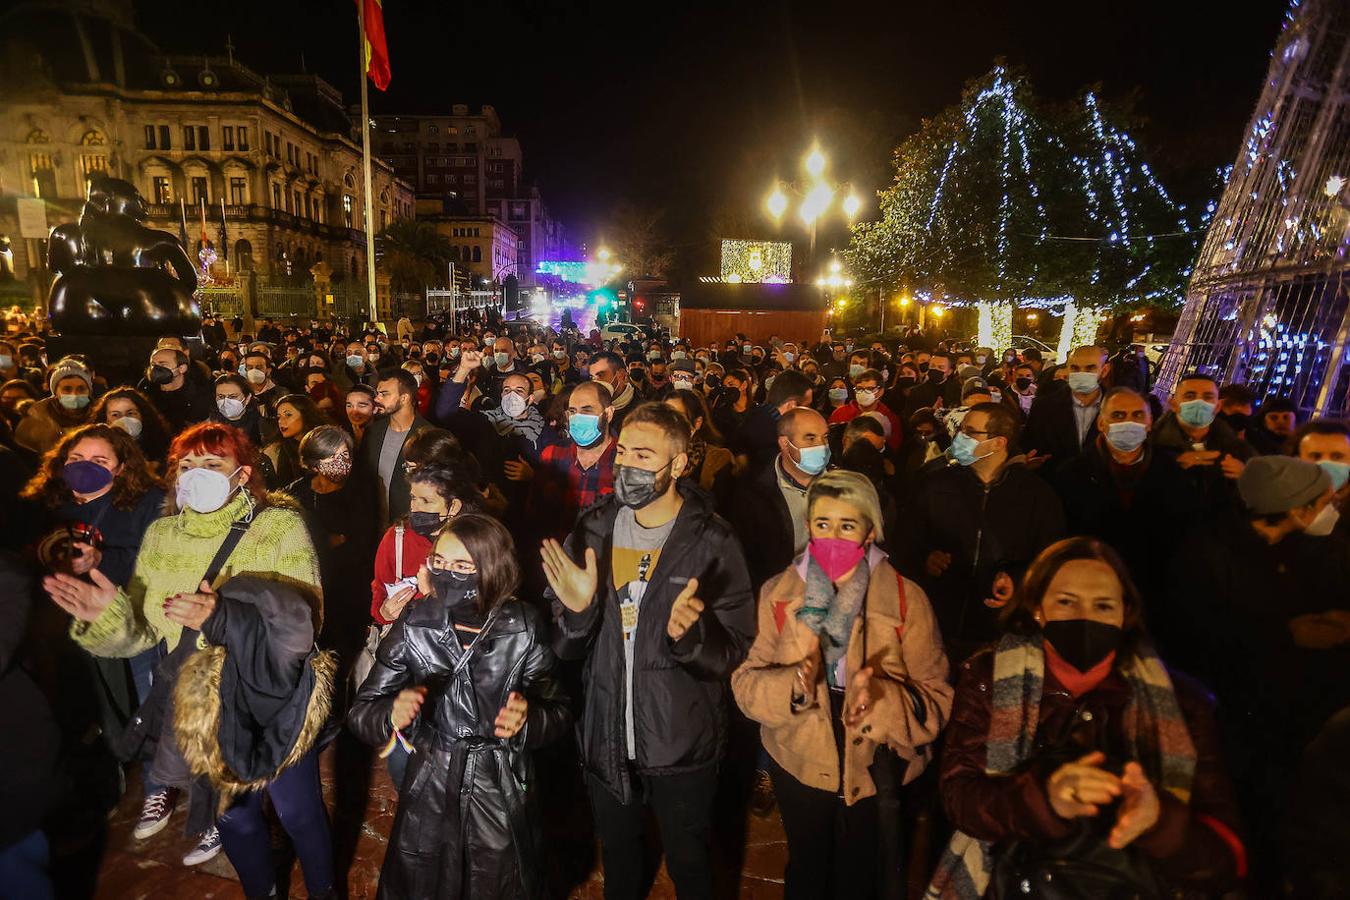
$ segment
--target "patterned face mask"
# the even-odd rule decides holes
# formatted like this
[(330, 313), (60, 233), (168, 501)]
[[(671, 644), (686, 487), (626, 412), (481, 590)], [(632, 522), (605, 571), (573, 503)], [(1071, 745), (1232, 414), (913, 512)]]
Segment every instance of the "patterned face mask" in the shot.
[(342, 481), (348, 477), (352, 468), (352, 462), (350, 454), (344, 449), (333, 456), (318, 463), (315, 469), (319, 474), (333, 481)]

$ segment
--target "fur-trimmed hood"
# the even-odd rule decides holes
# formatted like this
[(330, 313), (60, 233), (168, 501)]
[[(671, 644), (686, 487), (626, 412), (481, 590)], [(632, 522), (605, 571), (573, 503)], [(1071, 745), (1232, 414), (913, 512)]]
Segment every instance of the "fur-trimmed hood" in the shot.
[(305, 756), (316, 744), (328, 721), (332, 707), (337, 658), (331, 651), (315, 652), (305, 664), (313, 669), (314, 681), (307, 700), (303, 722), (281, 764), (264, 777), (245, 779), (235, 774), (224, 760), (218, 735), (221, 722), (221, 680), (227, 652), (225, 647), (209, 647), (194, 654), (182, 665), (174, 691), (174, 732), (179, 748), (193, 775), (206, 777), (220, 798), (219, 813), (223, 813), (240, 794), (259, 790)]

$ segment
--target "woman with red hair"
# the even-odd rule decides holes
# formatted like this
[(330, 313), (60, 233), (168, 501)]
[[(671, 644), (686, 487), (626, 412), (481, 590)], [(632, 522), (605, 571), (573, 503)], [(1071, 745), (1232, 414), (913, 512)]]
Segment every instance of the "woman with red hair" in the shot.
[[(156, 745), (147, 778), (165, 789), (147, 801), (135, 834), (142, 839), (164, 828), (180, 791), (189, 790), (188, 831), (203, 836), (184, 864), (204, 862), (224, 848), (249, 896), (268, 896), (274, 888), (268, 827), (261, 813), (261, 790), (266, 789), (298, 852), (310, 896), (324, 896), (333, 886), (332, 848), (317, 769), (317, 739), (329, 712), (333, 660), (314, 651), (314, 636), (323, 618), (317, 558), (302, 519), (287, 496), (266, 491), (256, 449), (242, 430), (212, 421), (190, 427), (176, 438), (169, 451), (167, 515), (148, 526), (129, 585), (122, 589), (94, 569), (91, 582), (58, 573), (43, 580), (52, 600), (75, 617), (71, 636), (94, 655), (126, 658), (158, 645), (167, 651), (140, 717)], [(190, 790), (206, 775), (218, 804), (203, 790)]]

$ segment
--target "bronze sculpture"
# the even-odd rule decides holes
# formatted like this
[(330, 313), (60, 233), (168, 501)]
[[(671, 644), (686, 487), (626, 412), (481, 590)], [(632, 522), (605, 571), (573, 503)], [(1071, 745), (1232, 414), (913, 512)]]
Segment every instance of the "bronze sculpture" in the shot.
[(50, 291), (48, 307), (53, 328), (65, 336), (149, 335), (196, 335), (200, 330), (200, 309), (192, 296), (197, 286), (197, 273), (180, 241), (172, 234), (144, 226), (147, 213), (143, 198), (131, 182), (103, 175), (92, 175), (78, 224), (69, 222), (52, 230), (48, 251), (49, 267), (58, 274)]

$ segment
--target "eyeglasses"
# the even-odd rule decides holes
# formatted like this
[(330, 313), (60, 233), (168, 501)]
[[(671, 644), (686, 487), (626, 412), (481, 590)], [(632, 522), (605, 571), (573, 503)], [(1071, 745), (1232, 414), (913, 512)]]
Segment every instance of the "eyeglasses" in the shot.
[(987, 435), (991, 433), (986, 430), (979, 430), (963, 427), (959, 429), (961, 433), (971, 437), (978, 435)]
[(441, 574), (448, 572), (464, 575), (472, 575), (477, 573), (476, 565), (472, 561), (466, 560), (456, 560), (448, 562), (434, 554), (427, 558), (426, 563), (429, 572), (433, 574)]

